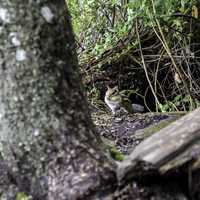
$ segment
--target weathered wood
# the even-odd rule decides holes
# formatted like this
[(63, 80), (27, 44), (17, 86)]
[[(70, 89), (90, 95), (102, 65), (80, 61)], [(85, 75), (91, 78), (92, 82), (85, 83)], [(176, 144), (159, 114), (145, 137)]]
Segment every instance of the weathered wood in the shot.
[[(140, 171), (140, 175), (145, 171), (152, 169), (156, 170), (161, 173), (172, 171), (189, 161), (193, 161), (191, 167), (192, 169), (196, 169), (200, 167), (199, 161), (200, 153), (200, 107), (194, 111), (190, 113), (169, 125), (145, 140), (137, 146), (133, 152), (119, 165), (117, 173), (120, 182), (128, 176), (137, 177), (138, 175), (138, 171)], [(138, 165), (140, 167), (138, 170)]]

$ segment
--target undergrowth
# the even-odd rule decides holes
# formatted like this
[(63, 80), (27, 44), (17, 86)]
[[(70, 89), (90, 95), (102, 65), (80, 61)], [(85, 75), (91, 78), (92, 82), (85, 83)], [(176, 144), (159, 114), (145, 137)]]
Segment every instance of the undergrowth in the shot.
[[(199, 50), (200, 46), (198, 42), (200, 35), (199, 19), (198, 8), (200, 8), (198, 1), (194, 0), (182, 0), (178, 1), (172, 0), (135, 0), (137, 1), (119, 0), (70, 0), (66, 2), (71, 12), (73, 25), (76, 36), (77, 50), (82, 71), (83, 77), (93, 77), (95, 73), (106, 71), (105, 67), (110, 66), (119, 65), (138, 66), (136, 73), (142, 72), (145, 78), (147, 84), (147, 88), (140, 88), (133, 84), (126, 83), (126, 90), (135, 87), (141, 89), (141, 94), (146, 101), (149, 97), (145, 92), (149, 90), (153, 99), (156, 111), (166, 112), (167, 111), (187, 111), (192, 110), (199, 106), (199, 95), (200, 87), (199, 72), (200, 74)], [(106, 72), (107, 80), (103, 82), (104, 86), (110, 82), (114, 82), (119, 84), (118, 77), (110, 75)], [(97, 81), (91, 78), (87, 86), (88, 90), (96, 89)], [(139, 77), (130, 76), (131, 80)]]

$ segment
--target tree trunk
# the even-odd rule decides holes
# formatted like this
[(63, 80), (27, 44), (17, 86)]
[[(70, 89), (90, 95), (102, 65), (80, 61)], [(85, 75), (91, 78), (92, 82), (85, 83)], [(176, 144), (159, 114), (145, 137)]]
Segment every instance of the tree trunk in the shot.
[(28, 1), (14, 0), (16, 1), (0, 0), (0, 73), (1, 77), (0, 82), (0, 149), (3, 159), (9, 166), (9, 179), (12, 186), (7, 187), (2, 196), (14, 196), (19, 192), (24, 192), (29, 195), (33, 195), (33, 199), (42, 199), (57, 200), (67, 199), (71, 200), (81, 198), (85, 199), (84, 196), (99, 188), (103, 189), (102, 185), (111, 178), (115, 179), (113, 171), (113, 164), (108, 161), (102, 151), (102, 145), (95, 131), (91, 121), (87, 103), (82, 91), (83, 87), (81, 84), (78, 69), (77, 57), (74, 49), (75, 45), (69, 17), (64, 0), (60, 1)]

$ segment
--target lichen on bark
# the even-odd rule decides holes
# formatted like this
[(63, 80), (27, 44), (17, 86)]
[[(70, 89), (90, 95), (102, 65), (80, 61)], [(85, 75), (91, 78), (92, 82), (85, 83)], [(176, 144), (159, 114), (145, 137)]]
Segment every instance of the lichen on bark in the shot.
[[(3, 25), (1, 35), (2, 40), (1, 41), (2, 62), (0, 70), (1, 77), (0, 106), (2, 122), (1, 125), (1, 140), (9, 141), (13, 144), (17, 145), (21, 147), (23, 146), (29, 150), (29, 145), (34, 142), (36, 137), (42, 137), (44, 132), (43, 129), (55, 129), (60, 125), (56, 115), (62, 114), (62, 110), (54, 100), (54, 95), (58, 86), (58, 81), (61, 75), (61, 70), (65, 64), (63, 60), (64, 56), (60, 55), (55, 56), (52, 52), (57, 50), (57, 46), (54, 45), (60, 40), (52, 38), (55, 37), (59, 30), (59, 25), (53, 25), (57, 28), (49, 30), (51, 25), (41, 16), (40, 12), (41, 8), (41, 4), (33, 1), (27, 5), (19, 2), (20, 1), (18, 1), (2, 4), (7, 11), (10, 19), (9, 22), (2, 22)], [(55, 21), (59, 16), (59, 10), (55, 10), (59, 8), (52, 7), (58, 14), (55, 13)], [(17, 46), (13, 42), (13, 34), (19, 42)], [(66, 48), (63, 44), (60, 48)]]
[[(78, 64), (75, 49), (74, 37), (71, 31), (71, 26), (68, 12), (65, 6), (65, 1), (24, 1), (18, 0), (14, 1), (0, 0), (1, 4), (0, 9), (5, 9), (7, 18), (0, 16), (1, 23), (0, 28), (0, 54), (1, 58), (0, 65), (0, 119), (1, 117), (0, 130), (1, 152), (5, 160), (7, 160), (14, 178), (17, 186), (20, 192), (28, 192), (38, 198), (46, 198), (49, 193), (48, 200), (58, 198), (58, 199), (76, 197), (76, 195), (83, 195), (86, 190), (91, 186), (95, 187), (99, 186), (102, 177), (107, 180), (107, 173), (103, 172), (105, 168), (109, 169), (108, 174), (112, 171), (109, 164), (101, 151), (101, 146), (97, 135), (94, 130), (88, 111), (87, 103), (82, 91), (82, 87), (78, 71)], [(86, 185), (82, 184), (85, 180)]]

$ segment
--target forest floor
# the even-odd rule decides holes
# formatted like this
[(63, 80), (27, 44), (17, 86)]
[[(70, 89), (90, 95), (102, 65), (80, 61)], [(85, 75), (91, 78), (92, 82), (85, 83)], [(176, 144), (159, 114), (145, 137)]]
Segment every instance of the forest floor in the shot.
[(126, 155), (130, 153), (134, 148), (137, 145), (144, 139), (154, 133), (158, 131), (180, 117), (180, 114), (175, 114), (149, 113), (145, 113), (125, 114), (117, 116), (113, 116), (111, 113), (99, 111), (92, 114), (93, 121), (96, 126), (98, 132), (101, 136), (103, 140), (110, 145), (114, 145), (120, 152)]
[[(96, 126), (97, 130), (101, 137), (103, 141), (107, 146), (111, 146), (117, 149), (118, 152), (122, 154), (122, 158), (123, 160), (125, 155), (129, 155), (139, 143), (149, 136), (163, 128), (183, 115), (183, 113), (145, 113), (125, 114), (114, 116), (109, 112), (101, 111), (100, 110), (92, 113), (92, 117), (93, 121)], [(121, 200), (131, 200), (135, 199), (142, 200), (152, 199), (167, 200), (188, 200), (184, 193), (176, 179), (172, 178), (168, 178), (154, 177), (154, 184), (148, 184), (152, 182), (151, 178), (147, 180), (147, 184), (141, 184), (134, 180), (130, 182), (123, 188), (118, 188), (114, 193), (110, 194), (108, 199)], [(121, 159), (115, 159), (118, 157), (114, 157), (110, 151), (110, 155), (109, 156), (118, 161)]]

